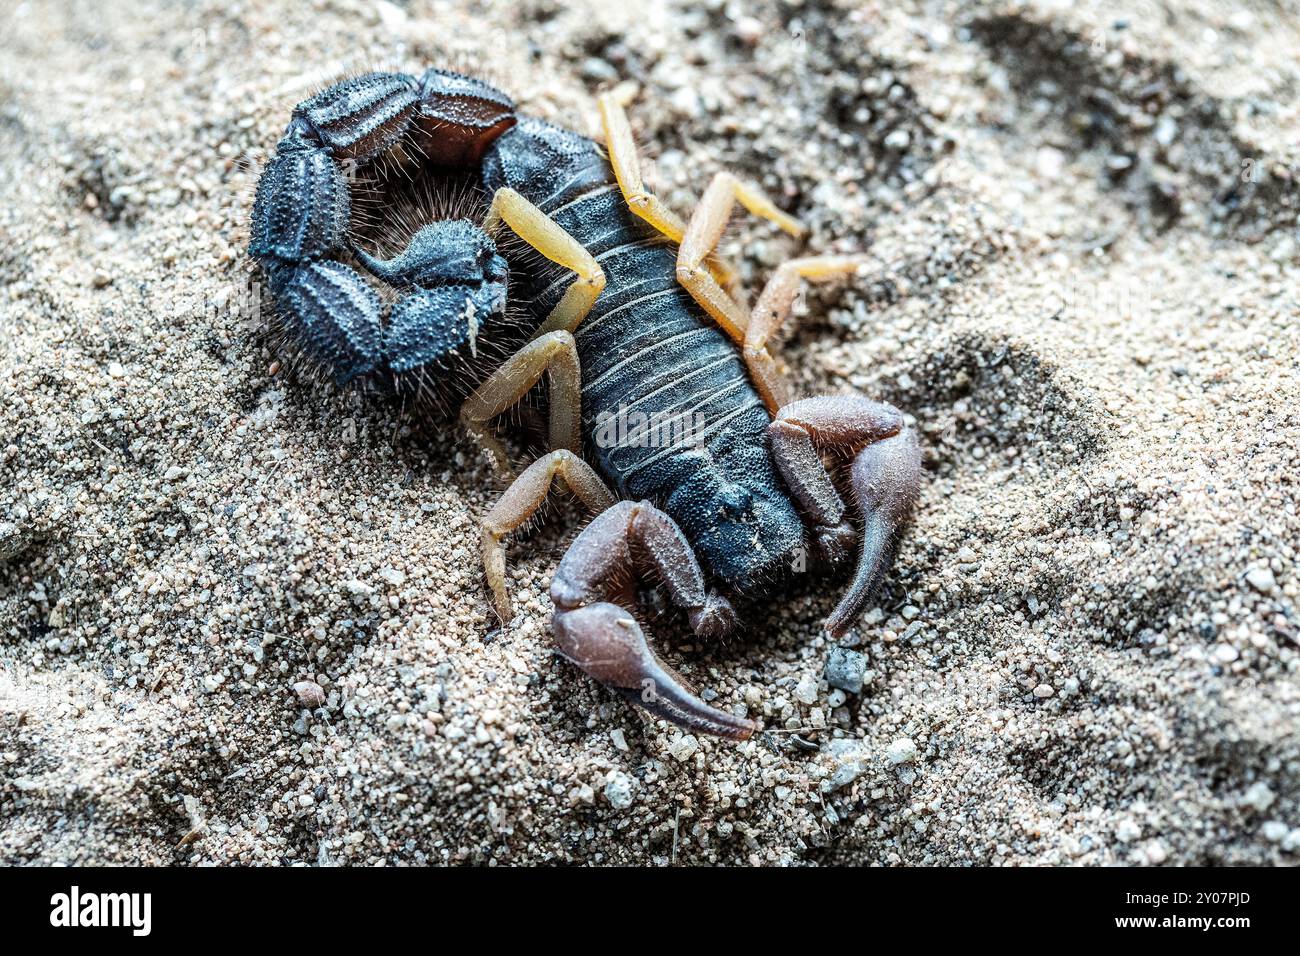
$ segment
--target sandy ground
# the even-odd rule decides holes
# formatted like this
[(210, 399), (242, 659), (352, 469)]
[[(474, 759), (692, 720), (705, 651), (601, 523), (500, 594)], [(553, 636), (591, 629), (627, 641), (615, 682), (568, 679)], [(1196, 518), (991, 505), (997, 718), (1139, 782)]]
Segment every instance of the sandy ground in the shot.
[[(579, 2), (53, 3), (9, 1), (0, 38), (0, 832), (0, 860), (11, 863), (497, 863), (1268, 864), (1300, 859), (1296, 401), (1299, 16), (1295, 3), (1069, 3)], [(666, 653), (723, 705), (760, 718), (768, 732), (743, 745), (695, 739), (631, 710), (552, 654), (545, 585), (579, 518), (569, 507), (513, 549), (518, 619), (498, 629), (484, 597), (475, 525), (501, 487), (483, 454), (455, 430), (287, 372), (261, 328), (243, 254), (251, 183), (295, 103), (342, 70), (443, 63), (487, 73), (533, 111), (589, 130), (596, 92), (625, 76), (643, 84), (633, 115), (658, 191), (683, 211), (718, 167), (754, 177), (815, 228), (808, 250), (872, 249), (881, 267), (850, 286), (815, 290), (788, 350), (803, 393), (852, 387), (908, 410), (926, 441), (925, 490), (878, 603), (846, 641), (870, 667), (860, 696), (829, 688), (822, 675), (832, 647), (818, 625), (843, 583), (813, 579), (748, 610), (745, 634), (722, 649), (672, 642)], [(738, 221), (726, 241), (752, 285), (797, 247), (769, 229)]]

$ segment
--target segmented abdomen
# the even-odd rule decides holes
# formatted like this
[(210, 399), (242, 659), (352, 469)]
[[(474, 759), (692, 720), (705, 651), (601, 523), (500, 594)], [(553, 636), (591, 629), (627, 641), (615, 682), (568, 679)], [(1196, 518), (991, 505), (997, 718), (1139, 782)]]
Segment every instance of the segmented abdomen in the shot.
[[(632, 214), (615, 184), (592, 189), (547, 211), (594, 255), (606, 274), (606, 288), (575, 333), (582, 367), (584, 433), (604, 474), (625, 497), (666, 500), (681, 483), (704, 471), (727, 472), (727, 461), (747, 449), (762, 449), (769, 416), (748, 378), (738, 349), (675, 279), (676, 247)], [(532, 307), (543, 317), (573, 280), (566, 272), (537, 293)]]

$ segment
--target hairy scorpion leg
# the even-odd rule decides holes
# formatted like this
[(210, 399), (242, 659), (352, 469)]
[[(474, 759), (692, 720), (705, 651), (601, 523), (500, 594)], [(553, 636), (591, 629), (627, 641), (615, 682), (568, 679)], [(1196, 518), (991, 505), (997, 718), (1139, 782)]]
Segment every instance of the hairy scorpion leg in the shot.
[(513, 189), (504, 186), (495, 192), (482, 229), (493, 236), (504, 222), (525, 242), (552, 261), (576, 273), (577, 278), (535, 333), (534, 338), (559, 330), (572, 332), (590, 311), (606, 284), (604, 272), (589, 251), (541, 210)]
[(856, 533), (846, 518), (846, 507), (820, 457), (819, 449), (853, 454), (848, 480), (861, 523), (859, 559), (850, 587), (826, 621), (829, 634), (839, 638), (862, 610), (882, 569), (890, 544), (909, 512), (919, 488), (921, 465), (919, 443), (898, 409), (857, 395), (813, 397), (783, 406), (768, 429), (774, 461), (806, 517), (814, 524), (814, 536), (825, 558), (842, 561)]
[(594, 513), (601, 513), (615, 503), (615, 496), (587, 463), (568, 449), (559, 449), (541, 457), (531, 465), (514, 481), (481, 522), (483, 559), (487, 579), (493, 595), (495, 609), (503, 623), (512, 618), (511, 605), (506, 589), (504, 538), (534, 515), (544, 502), (555, 480), (559, 479)]
[(548, 372), (550, 385), (549, 448), (581, 451), (581, 374), (576, 344), (572, 332), (588, 313), (605, 285), (605, 275), (590, 253), (547, 215), (512, 189), (502, 188), (496, 191), (483, 227), (485, 233), (493, 232), (504, 222), (523, 240), (556, 263), (575, 272), (578, 277), (530, 341), (477, 388), (464, 403), (459, 414), (462, 422), (493, 454), (502, 470), (508, 469), (504, 448), (488, 430), (488, 422), (517, 403)]
[(749, 319), (745, 308), (723, 288), (705, 266), (708, 256), (713, 253), (737, 201), (753, 214), (770, 221), (792, 235), (803, 236), (806, 228), (779, 209), (757, 187), (742, 181), (729, 173), (719, 172), (714, 177), (693, 214), (679, 248), (676, 273), (678, 280), (734, 341), (743, 344)]
[(633, 606), (636, 576), (656, 573), (675, 605), (687, 611), (693, 632), (705, 638), (722, 637), (736, 626), (735, 612), (725, 597), (705, 591), (702, 570), (683, 533), (669, 516), (647, 502), (623, 501), (597, 515), (573, 543), (556, 570), (549, 593), (555, 606), (553, 629), (560, 652), (589, 675), (649, 711), (694, 731), (736, 739), (747, 739), (757, 727), (754, 723), (705, 704), (677, 673), (657, 657), (628, 607)]
[(548, 374), (550, 389), (549, 414), (549, 444), (552, 449), (565, 449), (578, 453), (581, 447), (581, 380), (578, 353), (572, 332), (559, 330), (542, 335), (526, 344), (471, 393), (461, 408), (460, 418), (465, 427), (492, 453), (501, 471), (509, 471), (509, 465), (504, 448), (488, 427), (489, 421), (517, 404), (544, 374)]
[[(606, 151), (622, 195), (632, 212), (673, 242), (680, 244), (686, 232), (686, 223), (660, 200), (646, 189), (642, 175), (639, 155), (626, 109), (636, 94), (636, 84), (625, 83), (598, 97), (598, 108), (606, 142)], [(710, 250), (707, 265), (711, 275), (720, 288), (733, 291), (738, 283), (735, 270)]]
[(866, 256), (820, 256), (794, 259), (780, 265), (767, 283), (750, 315), (743, 341), (743, 356), (755, 385), (770, 412), (774, 414), (790, 399), (784, 368), (771, 353), (772, 342), (790, 315), (800, 280), (821, 282), (852, 274), (871, 261)]
[(552, 451), (532, 464), (511, 485), (482, 522), (483, 560), (498, 616), (505, 622), (511, 618), (511, 608), (505, 585), (504, 537), (525, 522), (542, 504), (557, 476), (594, 512), (602, 512), (614, 503), (615, 497), (577, 453), (581, 447), (581, 381), (579, 360), (573, 333), (605, 287), (605, 275), (592, 255), (552, 219), (513, 189), (503, 187), (495, 192), (482, 229), (492, 235), (504, 224), (529, 245), (555, 263), (574, 272), (577, 278), (534, 334), (532, 339), (468, 398), (461, 410), (462, 422), (492, 451), (503, 470), (507, 465), (503, 448), (487, 429), (487, 423), (519, 401), (545, 372), (550, 376), (549, 440)]

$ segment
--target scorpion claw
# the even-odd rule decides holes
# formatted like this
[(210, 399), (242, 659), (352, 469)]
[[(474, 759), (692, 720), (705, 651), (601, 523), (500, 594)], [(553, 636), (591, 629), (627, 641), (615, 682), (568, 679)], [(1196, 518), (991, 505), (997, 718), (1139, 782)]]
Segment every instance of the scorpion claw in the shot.
[(753, 722), (712, 707), (700, 700), (681, 677), (654, 654), (637, 622), (626, 609), (608, 602), (600, 602), (569, 610), (557, 609), (553, 621), (553, 629), (560, 652), (589, 675), (650, 712), (692, 731), (741, 740), (748, 739), (758, 726)]
[(654, 714), (693, 731), (735, 739), (747, 739), (757, 727), (754, 723), (705, 704), (678, 674), (656, 656), (635, 619), (621, 603), (632, 599), (632, 578), (653, 571), (677, 606), (688, 613), (694, 632), (703, 638), (721, 636), (735, 627), (736, 615), (726, 598), (706, 591), (702, 572), (684, 534), (670, 517), (647, 502), (623, 501), (599, 513), (573, 543), (557, 569), (549, 591), (556, 609), (551, 624), (559, 651), (589, 675)]
[(914, 431), (905, 427), (895, 435), (867, 446), (854, 459), (850, 473), (850, 482), (863, 523), (858, 564), (850, 587), (826, 621), (826, 630), (837, 639), (846, 632), (864, 608), (883, 567), (887, 553), (898, 529), (906, 518), (919, 486), (921, 467), (920, 449)]

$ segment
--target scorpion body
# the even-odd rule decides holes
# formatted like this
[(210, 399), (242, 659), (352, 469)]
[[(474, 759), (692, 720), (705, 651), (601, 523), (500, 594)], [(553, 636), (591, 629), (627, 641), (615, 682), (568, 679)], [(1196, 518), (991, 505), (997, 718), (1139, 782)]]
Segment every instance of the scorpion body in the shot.
[[(797, 235), (802, 229), (751, 186), (720, 173), (688, 225), (679, 220), (642, 187), (620, 92), (601, 97), (606, 145), (516, 112), (509, 98), (480, 81), (438, 69), (419, 77), (371, 73), (335, 85), (300, 105), (259, 183), (250, 242), (298, 348), (344, 383), (363, 377), (399, 388), (410, 377), (467, 392), (460, 419), (505, 463), (489, 424), (547, 376), (551, 451), (524, 469), (483, 521), (484, 563), (498, 613), (509, 621), (503, 540), (534, 514), (559, 479), (597, 514), (559, 564), (551, 586), (556, 641), (563, 654), (598, 680), (659, 715), (701, 732), (744, 739), (757, 726), (748, 719), (707, 705), (651, 649), (631, 612), (638, 577), (654, 575), (702, 638), (721, 637), (737, 628), (737, 616), (723, 592), (749, 598), (778, 584), (811, 553), (831, 565), (845, 561), (860, 541), (854, 582), (827, 624), (833, 635), (850, 627), (883, 569), (889, 545), (906, 516), (919, 479), (919, 450), (913, 434), (895, 409), (853, 395), (786, 401), (783, 375), (767, 344), (786, 317), (798, 282), (852, 273), (863, 261), (854, 257), (798, 259), (778, 271), (750, 313), (742, 307), (733, 274), (713, 249), (735, 201)], [(492, 200), (484, 222), (441, 220), (420, 228), (397, 258), (378, 260), (351, 241), (349, 194), (341, 163), (367, 163), (401, 148), (439, 169), (476, 171)], [(481, 343), (506, 341), (518, 350), (486, 376), (459, 374)], [(856, 527), (822, 457), (837, 453), (852, 460), (846, 477), (858, 518)], [(555, 265), (538, 268), (536, 256), (503, 256), (494, 240), (506, 228)], [(520, 338), (505, 317), (506, 296), (526, 305), (537, 331)], [(388, 307), (348, 258), (401, 296)]]
[[(771, 420), (733, 344), (676, 279), (676, 247), (628, 209), (607, 160), (590, 140), (526, 117), (494, 143), (486, 158), (484, 182), (487, 189), (514, 188), (585, 246), (605, 273), (606, 287), (574, 333), (582, 372), (583, 433), (600, 472), (622, 499), (655, 501), (680, 526), (712, 574), (743, 595), (778, 581), (804, 541), (803, 523), (775, 473), (763, 436)], [(541, 322), (557, 303), (570, 279), (546, 269), (520, 291)], [(529, 160), (544, 150), (558, 157), (537, 170)], [(601, 422), (615, 425), (613, 436), (601, 437)]]

